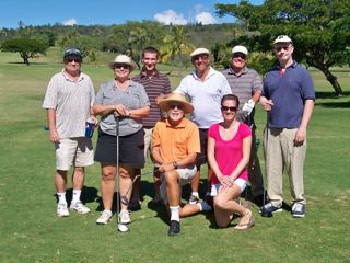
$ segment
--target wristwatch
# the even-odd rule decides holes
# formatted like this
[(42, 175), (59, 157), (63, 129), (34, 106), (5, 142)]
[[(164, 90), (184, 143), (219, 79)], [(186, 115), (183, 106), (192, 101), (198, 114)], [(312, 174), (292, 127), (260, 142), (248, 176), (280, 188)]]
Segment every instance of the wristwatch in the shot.
[(178, 169), (178, 164), (175, 160), (173, 163), (173, 165), (175, 170)]

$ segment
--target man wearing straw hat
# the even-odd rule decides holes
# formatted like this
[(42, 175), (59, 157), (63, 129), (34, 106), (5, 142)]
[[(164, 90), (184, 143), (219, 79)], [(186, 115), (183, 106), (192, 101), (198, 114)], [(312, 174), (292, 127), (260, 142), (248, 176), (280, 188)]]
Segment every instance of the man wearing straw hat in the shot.
[(200, 151), (199, 130), (196, 124), (184, 118), (184, 115), (193, 112), (194, 108), (191, 104), (187, 102), (184, 95), (177, 93), (172, 93), (165, 99), (160, 101), (159, 105), (163, 111), (168, 115), (164, 122), (159, 122), (155, 125), (153, 133), (152, 150), (154, 161), (161, 165), (159, 169), (162, 174), (162, 178), (163, 182), (161, 188), (161, 194), (164, 202), (170, 206), (171, 216), (171, 224), (167, 234), (170, 236), (176, 236), (180, 231), (179, 217), (189, 216), (197, 213), (202, 210), (207, 210), (199, 204), (190, 205), (180, 208), (181, 189), (181, 185), (187, 183), (193, 179), (197, 171), (196, 164), (196, 159), (197, 155)]

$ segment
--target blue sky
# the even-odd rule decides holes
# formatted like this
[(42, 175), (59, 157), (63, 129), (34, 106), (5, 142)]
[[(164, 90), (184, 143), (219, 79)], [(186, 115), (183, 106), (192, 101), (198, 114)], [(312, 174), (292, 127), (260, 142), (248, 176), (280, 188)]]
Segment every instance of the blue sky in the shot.
[[(233, 22), (233, 16), (226, 16), (220, 19), (215, 13), (214, 4), (218, 2), (221, 3), (238, 3), (240, 0), (216, 0), (212, 1), (208, 0), (129, 0), (123, 1), (113, 0), (63, 0), (59, 1), (55, 0), (1, 0), (0, 9), (0, 27), (17, 28), (19, 21), (23, 21), (25, 25), (42, 25), (59, 23), (68, 25), (73, 24), (85, 25), (100, 24), (106, 25), (117, 24), (121, 24), (127, 21), (138, 21), (147, 20), (158, 21), (167, 24), (171, 23), (176, 24), (183, 24), (199, 22), (203, 24)], [(250, 2), (254, 4), (261, 4), (264, 0), (251, 0)]]

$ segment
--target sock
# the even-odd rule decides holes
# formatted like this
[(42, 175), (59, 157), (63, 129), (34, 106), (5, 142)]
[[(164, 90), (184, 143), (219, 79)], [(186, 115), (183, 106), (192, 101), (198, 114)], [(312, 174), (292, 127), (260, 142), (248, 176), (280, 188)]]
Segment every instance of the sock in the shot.
[(192, 192), (192, 195), (198, 198), (199, 198), (199, 196), (198, 192)]
[(80, 202), (81, 190), (73, 190), (72, 197), (72, 203)]
[(129, 214), (129, 211), (125, 209), (121, 209), (120, 212), (120, 214), (124, 214), (123, 213)]
[(66, 192), (62, 193), (57, 193), (58, 199), (58, 203), (61, 204), (67, 204), (66, 196)]
[(179, 206), (170, 206), (171, 214), (171, 220), (179, 221)]
[(209, 211), (213, 208), (206, 202), (201, 202), (203, 203), (199, 203), (195, 204), (200, 208), (200, 211)]

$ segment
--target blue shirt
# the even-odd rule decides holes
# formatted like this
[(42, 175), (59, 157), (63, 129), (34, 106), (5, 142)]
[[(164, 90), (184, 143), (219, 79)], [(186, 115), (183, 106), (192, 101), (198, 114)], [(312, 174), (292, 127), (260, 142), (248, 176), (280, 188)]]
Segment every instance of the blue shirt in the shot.
[(268, 114), (268, 127), (279, 128), (297, 128), (300, 126), (303, 114), (305, 100), (315, 100), (315, 92), (313, 82), (310, 75), (306, 69), (295, 61), (293, 61), (292, 65), (288, 67), (283, 74), (280, 67), (273, 68), (265, 75), (264, 84), (262, 95), (273, 102), (271, 110)]

